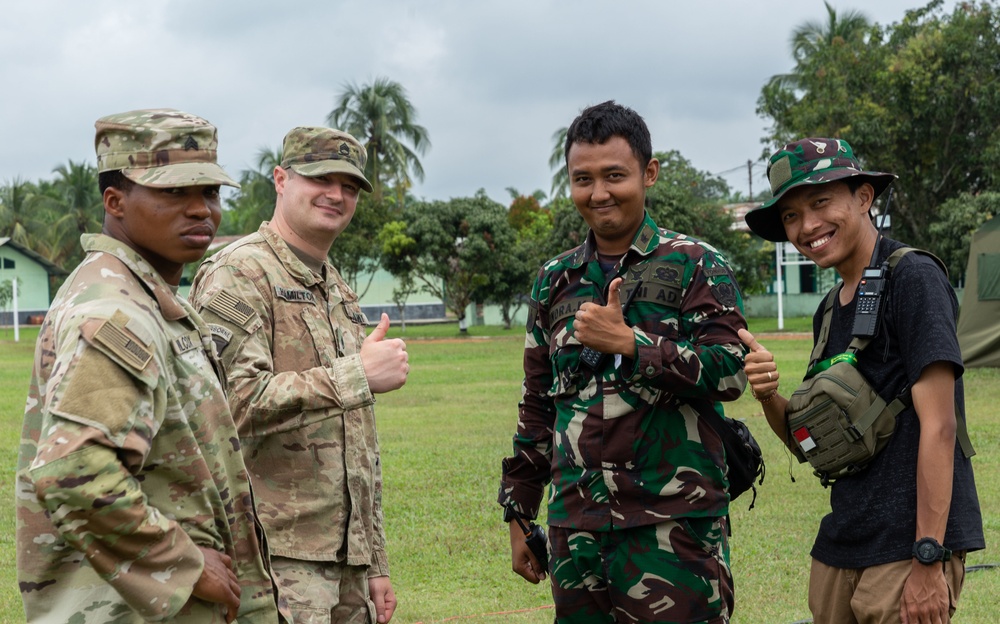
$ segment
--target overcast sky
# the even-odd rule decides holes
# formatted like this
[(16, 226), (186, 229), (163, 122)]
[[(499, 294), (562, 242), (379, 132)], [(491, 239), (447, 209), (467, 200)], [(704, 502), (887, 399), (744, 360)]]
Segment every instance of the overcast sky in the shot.
[[(366, 83), (381, 75), (403, 84), (433, 144), (422, 160), (427, 178), (413, 189), (418, 198), (439, 199), (471, 195), (481, 188), (498, 201), (509, 203), (508, 186), (525, 193), (550, 190), (552, 134), (588, 105), (611, 99), (636, 109), (649, 123), (655, 150), (676, 149), (698, 169), (723, 176), (737, 190), (747, 193), (746, 161), (760, 158), (767, 121), (755, 115), (756, 101), (768, 77), (792, 69), (789, 40), (792, 29), (806, 20), (827, 20), (823, 0), (612, 0), (394, 0), (290, 2), (169, 0), (139, 2), (116, 0), (0, 0), (0, 180), (52, 178), (52, 168), (69, 160), (94, 162), (93, 123), (99, 116), (139, 108), (172, 107), (203, 116), (219, 127), (221, 164), (233, 175), (252, 167), (260, 147), (278, 148), (285, 133), (295, 125), (321, 125), (346, 83)], [(900, 21), (907, 10), (925, 5), (917, 0), (830, 0), (838, 11), (859, 9), (882, 25)], [(753, 182), (755, 193), (766, 183), (760, 166)]]

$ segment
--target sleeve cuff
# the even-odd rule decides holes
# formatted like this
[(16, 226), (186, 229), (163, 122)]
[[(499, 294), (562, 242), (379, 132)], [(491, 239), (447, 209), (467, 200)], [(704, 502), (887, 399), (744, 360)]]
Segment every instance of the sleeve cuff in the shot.
[(341, 407), (346, 410), (357, 409), (371, 405), (375, 402), (374, 397), (369, 387), (359, 353), (348, 356), (337, 358), (328, 370), (335, 387), (340, 390)]
[(385, 550), (374, 550), (372, 560), (372, 564), (368, 567), (367, 577), (372, 578), (384, 576), (389, 577), (389, 568), (387, 556)]

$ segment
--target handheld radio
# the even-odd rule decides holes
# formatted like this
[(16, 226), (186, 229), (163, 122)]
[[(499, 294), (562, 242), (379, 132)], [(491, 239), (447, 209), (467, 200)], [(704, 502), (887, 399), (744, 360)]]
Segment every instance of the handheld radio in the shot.
[[(602, 368), (606, 354), (593, 349), (589, 347), (585, 347), (580, 354), (580, 361), (596, 372)], [(638, 280), (635, 284), (633, 289), (628, 295), (622, 306), (622, 315), (626, 313), (630, 305), (639, 291), (642, 284), (642, 280)]]
[(526, 526), (511, 501), (505, 505), (510, 511), (512, 516), (517, 523), (525, 538), (525, 542), (536, 559), (543, 569), (547, 571), (548, 566), (547, 547), (546, 548), (547, 540), (543, 528), (530, 521)]
[(877, 335), (884, 301), (884, 296), (888, 283), (888, 267), (886, 262), (876, 266), (883, 228), (891, 206), (892, 188), (890, 188), (886, 197), (885, 208), (878, 226), (878, 234), (869, 265), (863, 271), (862, 278), (858, 286), (856, 309), (852, 332), (853, 336), (862, 338), (867, 337), (873, 337)]

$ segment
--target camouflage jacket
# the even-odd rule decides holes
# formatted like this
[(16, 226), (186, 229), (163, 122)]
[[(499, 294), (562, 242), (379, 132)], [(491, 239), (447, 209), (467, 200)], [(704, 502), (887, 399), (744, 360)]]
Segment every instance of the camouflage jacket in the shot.
[(205, 561), (198, 546), (215, 549), (232, 557), (242, 588), (240, 622), (277, 622), (273, 587), (255, 522), (250, 484), (220, 379), (214, 370), (211, 338), (206, 326), (186, 302), (177, 298), (147, 262), (125, 245), (105, 235), (87, 234), (81, 238), (87, 257), (60, 288), (40, 330), (26, 409), (17, 470), (17, 565), (19, 585), (28, 620), (104, 624), (148, 621), (225, 622), (221, 607), (190, 597)]
[[(582, 246), (566, 252), (542, 266), (532, 291), (524, 355), (524, 384), (513, 455), (503, 461), (499, 503), (511, 500), (525, 517), (536, 517), (545, 484), (551, 481), (548, 509), (548, 524), (568, 528), (603, 531), (656, 523), (668, 518), (726, 515), (728, 507), (722, 441), (704, 418), (723, 413), (719, 401), (736, 400), (744, 391), (743, 350), (736, 331), (745, 326), (741, 296), (725, 259), (712, 246), (681, 234), (660, 230), (647, 215), (627, 253), (607, 275), (600, 266), (592, 232)], [(608, 284), (617, 276), (623, 277), (622, 302), (641, 278), (642, 284), (625, 316), (635, 333), (637, 359), (606, 357), (604, 367), (595, 374), (579, 360), (582, 346), (571, 334), (575, 313), (583, 302), (604, 303)]]
[(196, 275), (190, 297), (213, 331), (229, 384), (229, 398), (257, 496), (258, 512), (267, 530), (272, 553), (286, 557), (369, 566), (370, 576), (388, 575), (383, 527), (381, 469), (372, 397), (359, 355), (367, 321), (359, 308), (357, 297), (328, 262), (325, 280), (309, 269), (265, 222), (257, 232), (240, 239), (206, 261)]

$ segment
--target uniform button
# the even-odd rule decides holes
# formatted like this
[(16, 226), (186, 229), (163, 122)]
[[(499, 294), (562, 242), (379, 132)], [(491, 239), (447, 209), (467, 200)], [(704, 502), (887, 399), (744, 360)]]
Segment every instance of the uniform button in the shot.
[(646, 375), (646, 376), (653, 376), (656, 372), (656, 368), (652, 365), (648, 365), (645, 369), (644, 371)]

